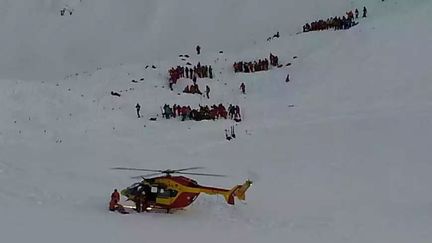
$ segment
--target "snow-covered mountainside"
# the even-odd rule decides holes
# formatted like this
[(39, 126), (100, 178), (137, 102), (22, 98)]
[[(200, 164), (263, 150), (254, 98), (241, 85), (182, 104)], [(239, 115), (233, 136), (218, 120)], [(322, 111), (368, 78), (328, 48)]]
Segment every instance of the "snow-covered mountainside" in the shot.
[[(326, 2), (315, 0), (294, 0), (240, 1), (185, 0), (181, 1), (171, 0), (158, 1), (150, 0), (128, 0), (124, 1), (112, 0), (2, 0), (0, 4), (0, 31), (2, 35), (2, 43), (0, 47), (0, 56), (9, 57), (0, 59), (0, 77), (17, 78), (32, 80), (63, 78), (65, 74), (94, 69), (99, 66), (116, 65), (123, 63), (138, 63), (150, 61), (156, 62), (166, 60), (176, 53), (189, 51), (199, 43), (208, 51), (217, 51), (223, 48), (227, 51), (250, 49), (254, 43), (258, 43), (279, 30), (286, 35), (296, 33), (304, 23), (312, 18), (332, 16), (342, 13), (351, 6), (346, 0), (327, 0)], [(62, 8), (68, 9), (63, 17), (59, 15)], [(70, 9), (73, 15), (68, 15)]]
[[(432, 167), (430, 160), (432, 109), (432, 73), (428, 60), (432, 52), (432, 34), (428, 29), (432, 4), (425, 0), (398, 1), (394, 0), (330, 1), (309, 0), (233, 1), (186, 0), (182, 1), (46, 0), (0, 1), (0, 29), (2, 33), (0, 48), (0, 171), (0, 235), (4, 242), (227, 242), (429, 242), (432, 238), (432, 197), (430, 190)], [(193, 177), (202, 184), (229, 188), (250, 178), (254, 183), (247, 193), (247, 202), (229, 206), (223, 198), (201, 195), (188, 209), (172, 214), (139, 214), (121, 215), (107, 210), (110, 193), (115, 188), (124, 188), (136, 181), (129, 179), (137, 173), (108, 170), (115, 166), (122, 166), (160, 169), (205, 166), (208, 172), (228, 174), (227, 178)], [(219, 103), (240, 105), (243, 120), (186, 121), (161, 119), (161, 105), (176, 104), (194, 106)], [(170, 92), (168, 85), (168, 69), (187, 62), (213, 66), (215, 79), (197, 79), (201, 89), (208, 85), (211, 90), (209, 99), (202, 96), (182, 93), (183, 88), (193, 81), (181, 78)], [(368, 7), (368, 18), (359, 18), (359, 24), (348, 30), (330, 30), (297, 34), (304, 23), (328, 17), (344, 15), (346, 11), (357, 8), (361, 11), (364, 5)], [(233, 73), (233, 62), (268, 57), (270, 52), (277, 55), (283, 67), (255, 73)], [(237, 137), (227, 142), (224, 130), (235, 126)], [(136, 119), (135, 104), (141, 104), (142, 119)], [(265, 41), (279, 30), (281, 38)], [(246, 85), (246, 94), (241, 94), (239, 87), (243, 81)], [(63, 7), (74, 14), (59, 16)], [(195, 47), (199, 43), (203, 52), (196, 56)], [(189, 54), (189, 58), (181, 61), (180, 54)], [(118, 92), (122, 97), (111, 96), (110, 91)], [(284, 82), (289, 72), (291, 81)]]

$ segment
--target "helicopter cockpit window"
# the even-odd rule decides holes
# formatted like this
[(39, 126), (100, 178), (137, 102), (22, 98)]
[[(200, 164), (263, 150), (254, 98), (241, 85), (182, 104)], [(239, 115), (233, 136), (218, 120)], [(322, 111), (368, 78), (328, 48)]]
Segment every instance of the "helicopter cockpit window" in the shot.
[(133, 195), (134, 195), (138, 194), (138, 187), (140, 187), (140, 184), (138, 183), (136, 183), (134, 184), (129, 187), (128, 188), (129, 193)]
[(172, 197), (176, 197), (178, 192), (175, 190), (169, 190), (170, 192), (170, 196)]
[(158, 193), (158, 188), (156, 187), (151, 187), (151, 193)]
[(158, 195), (158, 197), (164, 198), (175, 197), (177, 195), (177, 191), (169, 189), (167, 190), (162, 189), (164, 188), (160, 188)]

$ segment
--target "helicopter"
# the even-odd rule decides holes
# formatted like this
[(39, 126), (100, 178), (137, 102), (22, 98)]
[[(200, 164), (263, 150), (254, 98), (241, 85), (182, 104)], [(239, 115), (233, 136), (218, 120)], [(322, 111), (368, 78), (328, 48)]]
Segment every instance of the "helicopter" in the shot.
[(185, 176), (189, 175), (219, 177), (225, 177), (225, 175), (187, 172), (193, 170), (204, 169), (204, 167), (193, 167), (174, 170), (158, 170), (122, 167), (116, 167), (112, 170), (132, 171), (151, 172), (153, 173), (141, 176), (134, 176), (133, 179), (140, 179), (142, 180), (120, 191), (121, 195), (127, 198), (127, 201), (133, 201), (136, 207), (128, 207), (134, 209), (138, 212), (163, 211), (167, 213), (186, 208), (194, 202), (200, 193), (204, 193), (210, 195), (222, 195), (228, 204), (232, 205), (236, 204), (234, 198), (243, 201), (246, 199), (246, 192), (252, 183), (252, 180), (247, 180), (241, 185), (237, 185), (230, 189), (226, 189), (199, 185), (196, 181)]

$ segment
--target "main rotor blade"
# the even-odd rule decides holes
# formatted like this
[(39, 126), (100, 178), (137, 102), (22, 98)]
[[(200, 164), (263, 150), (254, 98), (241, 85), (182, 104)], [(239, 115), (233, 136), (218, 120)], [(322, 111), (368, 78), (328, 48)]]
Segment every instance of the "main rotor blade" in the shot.
[(159, 170), (157, 170), (145, 169), (135, 168), (121, 167), (115, 167), (110, 169), (117, 170), (133, 171), (139, 171), (154, 172), (159, 172), (159, 173), (163, 171)]
[(177, 172), (189, 170), (206, 169), (204, 168), (206, 167), (188, 167), (190, 168), (186, 168), (174, 170), (173, 171)]
[(197, 173), (181, 172), (176, 172), (176, 174), (194, 175), (205, 176), (220, 177), (226, 177), (226, 175), (214, 174), (201, 173)]
[(133, 179), (143, 179), (149, 177), (151, 177), (163, 174), (164, 173), (157, 172), (159, 173), (154, 173), (143, 175), (130, 177)]

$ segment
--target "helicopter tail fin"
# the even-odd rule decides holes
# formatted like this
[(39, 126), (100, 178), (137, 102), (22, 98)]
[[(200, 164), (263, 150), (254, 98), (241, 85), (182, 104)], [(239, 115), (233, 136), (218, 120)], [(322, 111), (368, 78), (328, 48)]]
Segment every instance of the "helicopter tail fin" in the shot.
[(246, 180), (246, 182), (242, 185), (238, 185), (234, 187), (228, 192), (224, 195), (225, 198), (228, 204), (234, 205), (234, 197), (236, 197), (240, 200), (244, 201), (246, 198), (246, 192), (252, 183), (252, 181), (250, 180)]

